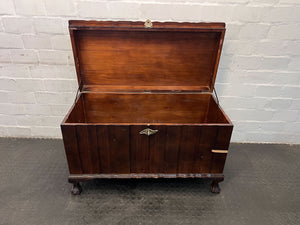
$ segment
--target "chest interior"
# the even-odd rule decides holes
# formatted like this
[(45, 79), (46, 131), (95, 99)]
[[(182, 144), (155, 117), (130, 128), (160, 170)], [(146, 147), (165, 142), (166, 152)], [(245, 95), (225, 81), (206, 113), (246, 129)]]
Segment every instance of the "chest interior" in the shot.
[(209, 94), (164, 94), (114, 93), (84, 93), (79, 98), (72, 110), (66, 122), (69, 123), (86, 123), (119, 124), (125, 123), (126, 124), (192, 124), (215, 123), (229, 123), (225, 116), (213, 97)]
[(182, 24), (178, 23), (154, 23), (152, 28), (145, 28), (143, 23), (137, 22), (96, 22), (82, 23), (78, 21), (71, 21), (69, 26), (80, 93), (78, 98), (65, 120), (66, 123), (133, 124), (193, 124), (216, 123), (230, 123), (228, 118), (221, 109), (212, 95), (225, 29), (224, 24), (204, 23), (193, 24), (189, 23)]

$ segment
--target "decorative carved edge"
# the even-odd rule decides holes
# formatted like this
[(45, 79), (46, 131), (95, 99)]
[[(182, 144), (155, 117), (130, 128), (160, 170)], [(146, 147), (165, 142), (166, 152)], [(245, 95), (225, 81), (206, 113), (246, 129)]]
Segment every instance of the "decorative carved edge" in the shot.
[(194, 178), (215, 179), (219, 179), (223, 178), (224, 180), (224, 175), (220, 173), (192, 173), (188, 174), (182, 173), (173, 174), (159, 173), (132, 173), (128, 174), (73, 174), (69, 175), (68, 179), (70, 183), (75, 182), (83, 182), (94, 179), (112, 179), (119, 178), (117, 179), (146, 178)]

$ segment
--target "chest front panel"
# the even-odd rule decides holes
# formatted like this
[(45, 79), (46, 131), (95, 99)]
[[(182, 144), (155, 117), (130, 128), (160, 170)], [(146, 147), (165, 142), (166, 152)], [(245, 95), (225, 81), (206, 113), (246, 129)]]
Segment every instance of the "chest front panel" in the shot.
[[(214, 126), (151, 126), (151, 129), (158, 131), (154, 134), (149, 136), (139, 133), (143, 130), (149, 127), (141, 125), (123, 126), (98, 126), (88, 125), (86, 126), (75, 126), (74, 135), (78, 148), (78, 153), (72, 158), (79, 159), (73, 161), (79, 163), (81, 170), (77, 170), (72, 171), (74, 166), (70, 167), (71, 173), (80, 174), (96, 174), (101, 173), (105, 174), (109, 173), (116, 174), (143, 173), (153, 174), (158, 173), (175, 174), (196, 173), (210, 173), (213, 168), (212, 159), (213, 154), (211, 149), (216, 145), (215, 141), (218, 127)], [(231, 133), (231, 127), (227, 127), (225, 131)], [(227, 140), (222, 144), (229, 144)]]

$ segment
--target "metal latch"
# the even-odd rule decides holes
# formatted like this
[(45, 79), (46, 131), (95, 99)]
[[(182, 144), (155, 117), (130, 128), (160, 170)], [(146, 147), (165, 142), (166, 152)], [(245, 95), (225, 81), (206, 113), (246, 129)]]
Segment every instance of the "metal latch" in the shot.
[(150, 21), (152, 20), (147, 19), (144, 24), (144, 27), (147, 28), (152, 28), (153, 26), (152, 22)]
[(154, 134), (158, 132), (158, 130), (155, 130), (148, 128), (145, 129), (139, 132), (139, 134), (143, 134), (149, 136)]

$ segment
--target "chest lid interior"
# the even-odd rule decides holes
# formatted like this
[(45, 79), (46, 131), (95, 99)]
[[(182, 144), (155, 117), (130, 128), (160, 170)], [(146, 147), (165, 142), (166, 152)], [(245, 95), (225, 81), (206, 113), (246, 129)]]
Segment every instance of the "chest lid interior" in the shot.
[(77, 73), (78, 83), (81, 91), (93, 92), (126, 91), (187, 91), (212, 92), (216, 76), (225, 30), (225, 23), (181, 23), (169, 22), (163, 23), (157, 22), (153, 22), (151, 27), (145, 27), (144, 22), (85, 21), (74, 20), (69, 22), (69, 28)]

